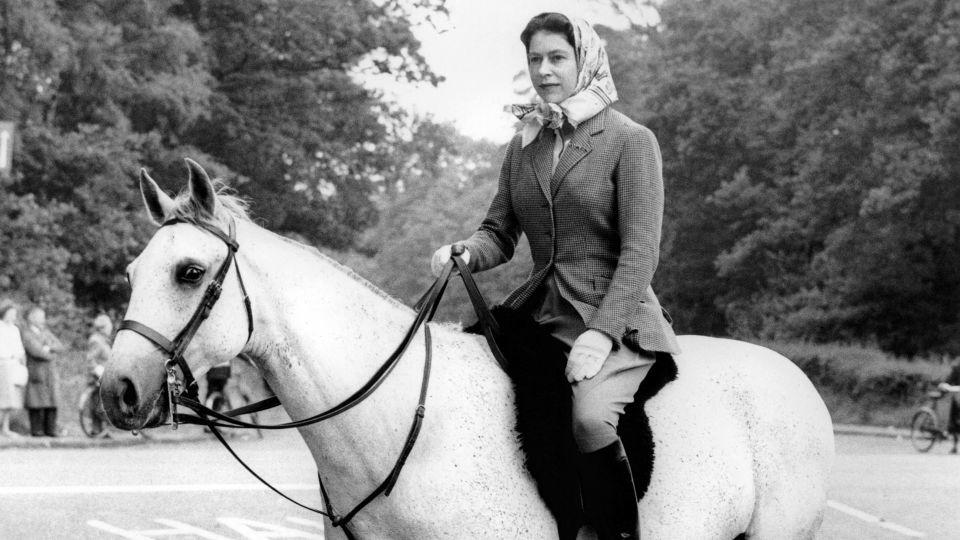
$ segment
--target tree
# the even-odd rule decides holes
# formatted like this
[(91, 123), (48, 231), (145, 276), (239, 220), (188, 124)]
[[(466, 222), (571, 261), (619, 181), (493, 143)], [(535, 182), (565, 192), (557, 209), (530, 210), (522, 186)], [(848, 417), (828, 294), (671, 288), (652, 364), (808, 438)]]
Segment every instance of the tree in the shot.
[[(430, 85), (437, 80), (417, 51), (419, 45), (410, 30), (410, 17), (443, 13), (443, 0), (331, 1), (249, 0), (242, 2), (184, 0), (52, 2), (47, 0), (9, 0), (0, 7), (0, 116), (17, 119), (20, 133), (10, 194), (36, 205), (39, 217), (53, 211), (61, 226), (43, 233), (42, 249), (69, 255), (56, 261), (71, 283), (65, 294), (87, 308), (119, 310), (125, 301), (124, 269), (154, 230), (145, 220), (136, 184), (137, 170), (145, 166), (168, 189), (182, 186), (182, 157), (193, 157), (252, 202), (262, 224), (281, 232), (300, 235), (309, 242), (341, 247), (353, 245), (361, 231), (375, 223), (377, 209), (372, 199), (380, 191), (400, 181), (410, 157), (397, 149), (410, 143), (398, 135), (417, 122), (359, 83), (358, 70), (370, 69)], [(428, 167), (436, 152), (425, 148), (420, 161)], [(18, 281), (7, 281), (8, 288), (30, 287)]]
[(667, 191), (666, 239), (658, 287), (683, 330), (713, 333), (720, 327), (734, 335), (875, 341), (900, 355), (933, 350), (956, 350), (958, 315), (956, 200), (956, 160), (958, 109), (956, 96), (958, 7), (953, 3), (860, 0), (771, 2), (764, 0), (674, 1), (661, 4), (659, 26), (612, 37), (634, 45), (610, 50), (615, 70), (625, 71), (639, 90), (625, 93), (623, 107), (653, 128), (663, 145)]
[(381, 104), (379, 95), (363, 87), (350, 69), (366, 59), (377, 72), (388, 72), (408, 81), (437, 82), (417, 50), (418, 46), (399, 3), (351, 2), (304, 0), (292, 1), (261, 0), (238, 3), (233, 1), (185, 2), (174, 11), (192, 21), (209, 44), (210, 70), (217, 82), (209, 116), (196, 124), (189, 140), (250, 180), (238, 187), (253, 200), (252, 210), (272, 229), (302, 235), (310, 241), (337, 248), (350, 246), (361, 231), (375, 222), (376, 214), (371, 198), (377, 187), (372, 178), (391, 183), (398, 179), (389, 174), (395, 162), (407, 159), (388, 150), (400, 142), (391, 136), (389, 123), (400, 120)]

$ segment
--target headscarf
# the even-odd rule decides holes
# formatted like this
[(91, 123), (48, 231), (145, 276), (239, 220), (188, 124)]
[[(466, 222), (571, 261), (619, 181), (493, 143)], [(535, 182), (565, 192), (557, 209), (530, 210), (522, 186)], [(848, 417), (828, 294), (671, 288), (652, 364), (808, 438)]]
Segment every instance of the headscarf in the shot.
[(558, 129), (562, 126), (565, 120), (575, 127), (598, 113), (618, 99), (617, 92), (611, 76), (607, 54), (599, 36), (590, 24), (581, 18), (567, 17), (573, 26), (574, 46), (578, 70), (578, 79), (574, 94), (559, 104), (543, 102), (538, 95), (533, 103), (508, 105), (505, 110), (513, 114), (524, 123), (522, 130), (522, 146), (524, 147), (534, 140), (543, 127)]

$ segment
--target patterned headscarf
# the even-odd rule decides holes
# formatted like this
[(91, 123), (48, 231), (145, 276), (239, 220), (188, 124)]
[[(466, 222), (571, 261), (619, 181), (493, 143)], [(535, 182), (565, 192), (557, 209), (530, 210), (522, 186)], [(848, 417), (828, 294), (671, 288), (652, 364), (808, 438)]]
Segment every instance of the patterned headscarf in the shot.
[(526, 146), (533, 141), (544, 126), (553, 129), (560, 129), (565, 119), (574, 127), (593, 116), (618, 99), (617, 92), (611, 76), (607, 54), (599, 36), (590, 24), (581, 18), (567, 17), (573, 26), (576, 58), (578, 70), (578, 79), (574, 94), (559, 104), (543, 102), (538, 95), (533, 103), (508, 105), (504, 110), (513, 114), (524, 123), (522, 130), (522, 147)]

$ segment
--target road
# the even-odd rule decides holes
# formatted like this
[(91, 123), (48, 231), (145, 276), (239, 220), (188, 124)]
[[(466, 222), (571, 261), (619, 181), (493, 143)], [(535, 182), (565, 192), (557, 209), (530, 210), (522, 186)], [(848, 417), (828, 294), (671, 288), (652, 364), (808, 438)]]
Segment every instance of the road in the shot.
[[(172, 444), (76, 449), (0, 449), (0, 538), (143, 539), (164, 537), (222, 539), (322, 538), (322, 526), (318, 517), (263, 489), (213, 441)], [(848, 539), (960, 538), (960, 456), (949, 455), (943, 443), (927, 455), (916, 454), (906, 441), (878, 437), (838, 436), (838, 455), (829, 496), (831, 501), (822, 530), (822, 538), (843, 540)], [(308, 504), (320, 505), (311, 458), (296, 434), (273, 434), (262, 440), (237, 441), (238, 450), (259, 470)]]

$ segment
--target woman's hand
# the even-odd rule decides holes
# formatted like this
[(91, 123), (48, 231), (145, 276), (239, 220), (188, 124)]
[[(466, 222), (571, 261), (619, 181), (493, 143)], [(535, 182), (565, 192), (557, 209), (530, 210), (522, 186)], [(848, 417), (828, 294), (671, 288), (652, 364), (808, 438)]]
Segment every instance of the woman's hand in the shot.
[(576, 339), (569, 355), (565, 371), (568, 381), (573, 383), (591, 378), (599, 372), (604, 362), (610, 353), (613, 344), (611, 338), (598, 330), (588, 329)]
[[(435, 277), (439, 277), (442, 272), (444, 267), (451, 257), (451, 245), (445, 245), (434, 252), (431, 262), (431, 270), (434, 276)], [(468, 250), (464, 249), (461, 258), (465, 264), (469, 264), (470, 258), (470, 254)]]

